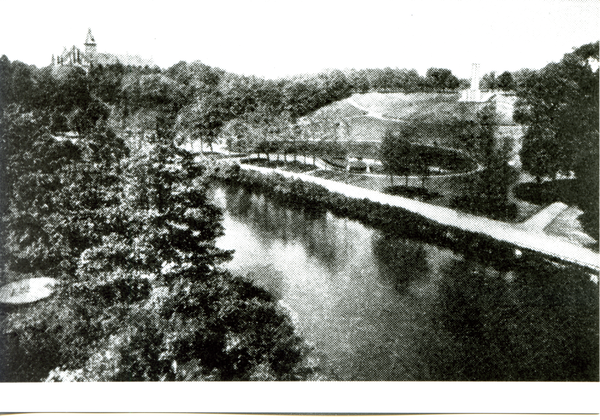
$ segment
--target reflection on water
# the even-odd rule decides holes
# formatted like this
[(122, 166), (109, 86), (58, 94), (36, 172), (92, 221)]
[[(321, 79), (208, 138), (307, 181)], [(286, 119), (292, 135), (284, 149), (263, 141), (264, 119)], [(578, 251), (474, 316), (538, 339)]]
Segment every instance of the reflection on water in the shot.
[(379, 235), (373, 235), (372, 242), (372, 247), (375, 258), (375, 262), (379, 270), (379, 281), (391, 285), (399, 293), (403, 293), (407, 291), (411, 281), (417, 281), (428, 275), (429, 271), (429, 266), (427, 260), (427, 252), (423, 244), (415, 241), (403, 238), (399, 238), (392, 235)]
[(598, 380), (598, 286), (583, 273), (572, 270), (562, 270), (549, 264), (543, 265), (524, 264), (509, 272), (499, 272), (468, 261), (454, 261), (445, 268), (446, 275), (440, 289), (436, 318), (449, 338), (437, 351), (439, 356), (444, 355), (443, 359), (437, 358), (438, 362), (432, 365), (438, 378), (448, 380), (522, 380), (533, 381)]
[(557, 268), (551, 265), (508, 267), (501, 272), (446, 249), (413, 240), (389, 235), (350, 220), (333, 216), (328, 212), (316, 213), (280, 204), (264, 196), (229, 187), (215, 187), (212, 198), (224, 211), (225, 236), (219, 239), (218, 247), (235, 250), (234, 258), (227, 266), (234, 272), (247, 275), (276, 296), (291, 313), (298, 330), (314, 348), (312, 356), (324, 376), (334, 380), (598, 380), (598, 286), (581, 273)]

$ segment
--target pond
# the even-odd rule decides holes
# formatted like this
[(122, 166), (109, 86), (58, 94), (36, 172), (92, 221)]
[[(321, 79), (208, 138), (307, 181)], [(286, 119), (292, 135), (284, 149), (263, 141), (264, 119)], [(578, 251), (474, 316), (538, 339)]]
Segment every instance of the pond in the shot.
[(326, 379), (351, 381), (391, 380), (395, 381), (450, 380), (598, 380), (598, 286), (585, 273), (548, 264), (536, 265), (525, 262), (518, 266), (505, 266), (502, 271), (448, 249), (409, 239), (390, 235), (357, 222), (325, 212), (316, 212), (279, 203), (263, 195), (237, 188), (217, 185), (211, 191), (213, 201), (223, 209), (225, 234), (217, 243), (220, 248), (235, 250), (234, 258), (227, 266), (233, 273), (246, 275), (270, 291), (289, 312), (299, 333), (313, 348), (309, 361)]

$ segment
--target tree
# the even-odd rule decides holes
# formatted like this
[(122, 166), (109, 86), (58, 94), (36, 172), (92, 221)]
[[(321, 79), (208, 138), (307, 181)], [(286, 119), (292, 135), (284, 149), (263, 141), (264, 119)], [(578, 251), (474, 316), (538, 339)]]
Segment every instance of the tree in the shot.
[(218, 94), (204, 95), (197, 105), (196, 109), (197, 115), (194, 122), (194, 127), (201, 138), (202, 144), (207, 143), (212, 150), (213, 145), (221, 131), (223, 124), (231, 118), (227, 109), (223, 108), (220, 95)]
[(98, 122), (106, 122), (110, 114), (109, 109), (101, 102), (97, 100), (92, 100), (85, 109), (78, 109), (75, 113), (73, 120), (74, 127), (80, 136), (83, 136), (92, 131)]
[(515, 89), (516, 88), (516, 84), (511, 73), (507, 71), (504, 72), (498, 76), (497, 83), (497, 87), (502, 90), (505, 91), (511, 91)]
[(0, 116), (7, 105), (13, 102), (11, 85), (10, 81), (12, 78), (12, 65), (10, 61), (6, 55), (2, 55), (0, 58), (0, 80), (2, 80), (2, 83), (0, 83)]
[(226, 139), (227, 148), (229, 152), (248, 153), (252, 147), (250, 138), (251, 130), (247, 123), (241, 118), (236, 118), (224, 126), (222, 133)]
[(449, 89), (456, 89), (459, 85), (459, 80), (452, 74), (451, 70), (447, 69), (439, 68), (429, 68), (426, 73), (426, 81), (428, 85), (434, 89), (440, 90)]
[(598, 89), (597, 85), (598, 69), (593, 70), (589, 61), (598, 58), (598, 43), (583, 46), (572, 53), (565, 55), (561, 62), (550, 64), (535, 74), (530, 75), (517, 92), (518, 98), (515, 120), (519, 123), (526, 125), (521, 159), (524, 169), (539, 177), (544, 176), (554, 176), (560, 173), (567, 174), (575, 169), (577, 163), (585, 159), (590, 152), (598, 149)]
[(350, 85), (353, 91), (357, 93), (363, 93), (368, 92), (370, 87), (368, 79), (365, 70), (356, 70), (352, 69), (347, 76)]
[(35, 95), (35, 84), (32, 76), (32, 69), (24, 63), (15, 60), (12, 65), (10, 85), (12, 91), (11, 96), (14, 101), (27, 109), (30, 109)]
[(125, 73), (125, 68), (121, 63), (117, 62), (116, 64), (111, 64), (106, 66), (100, 65), (92, 65), (89, 72), (88, 76), (90, 80), (91, 89), (95, 96), (108, 103), (115, 104), (119, 102), (120, 89), (123, 77)]
[(4, 262), (10, 270), (33, 273), (46, 270), (49, 274), (65, 271), (72, 267), (77, 256), (71, 245), (74, 238), (70, 236), (69, 209), (65, 207), (68, 202), (64, 194), (64, 188), (71, 183), (72, 166), (80, 159), (80, 150), (70, 142), (57, 141), (50, 134), (48, 128), (44, 124), (44, 117), (32, 112), (23, 112), (18, 106), (12, 105), (6, 109), (0, 122), (1, 144), (0, 151), (3, 157), (3, 217), (7, 234), (3, 239), (7, 248)]
[(454, 75), (450, 74), (446, 79), (444, 83), (444, 88), (449, 89), (451, 90), (456, 89), (459, 87), (460, 83), (459, 79)]
[(515, 121), (526, 126), (523, 138), (523, 146), (520, 157), (524, 169), (537, 177), (539, 182), (543, 176), (554, 177), (559, 174), (569, 175), (572, 171), (576, 176), (581, 207), (591, 220), (596, 220), (597, 227), (598, 195), (599, 102), (598, 73), (599, 44), (598, 42), (584, 45), (565, 55), (559, 63), (551, 63), (538, 72), (531, 74), (519, 85), (517, 93), (518, 99), (514, 116)]
[(415, 132), (410, 128), (406, 128), (400, 133), (395, 133), (388, 131), (385, 133), (380, 146), (380, 158), (384, 168), (389, 174), (393, 186), (393, 174), (406, 175), (406, 185), (408, 185), (408, 176), (410, 172), (410, 166), (412, 150), (412, 146), (410, 142), (410, 138)]
[(456, 147), (468, 153), (470, 157), (486, 167), (490, 165), (497, 149), (496, 144), (497, 124), (498, 118), (494, 104), (490, 103), (485, 105), (477, 111), (475, 118), (471, 120), (458, 118), (451, 122), (450, 127), (450, 131), (455, 143)]
[(59, 78), (59, 90), (61, 94), (59, 98), (57, 98), (57, 104), (62, 112), (69, 112), (77, 108), (83, 110), (87, 109), (88, 106), (92, 99), (89, 80), (84, 70), (78, 67), (75, 67), (67, 70), (66, 74), (60, 75)]
[(254, 149), (258, 156), (262, 153), (266, 154), (268, 162), (269, 160), (270, 162), (270, 154), (279, 150), (279, 145), (271, 140), (265, 139), (259, 142), (258, 142)]
[(69, 131), (68, 120), (63, 113), (57, 111), (52, 114), (50, 128), (49, 126), (50, 130), (53, 134), (57, 134)]
[(485, 168), (467, 179), (460, 196), (453, 199), (453, 205), (459, 208), (492, 217), (511, 219), (516, 215), (516, 205), (508, 202), (508, 192), (510, 184), (514, 181), (515, 171), (508, 165), (510, 146), (510, 138), (499, 138), (497, 132), (497, 114), (493, 105), (487, 105), (478, 111), (475, 120), (457, 120), (453, 122), (451, 129), (458, 148), (467, 152), (471, 158)]
[(486, 74), (482, 76), (480, 83), (480, 87), (485, 90), (494, 90), (498, 88), (498, 81), (496, 75), (497, 74), (493, 71), (491, 72)]

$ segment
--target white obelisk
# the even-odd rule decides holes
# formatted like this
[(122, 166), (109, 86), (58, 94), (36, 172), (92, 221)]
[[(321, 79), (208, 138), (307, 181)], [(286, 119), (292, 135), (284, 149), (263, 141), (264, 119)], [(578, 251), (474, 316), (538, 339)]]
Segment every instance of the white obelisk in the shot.
[(467, 94), (467, 101), (474, 102), (481, 102), (481, 93), (479, 89), (480, 77), (480, 65), (476, 63), (473, 63), (472, 66), (471, 79), (471, 83), (470, 88)]

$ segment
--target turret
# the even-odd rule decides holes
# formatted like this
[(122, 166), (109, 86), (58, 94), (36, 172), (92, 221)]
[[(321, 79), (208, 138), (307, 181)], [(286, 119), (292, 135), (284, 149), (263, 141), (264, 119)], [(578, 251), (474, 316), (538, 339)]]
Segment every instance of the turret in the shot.
[(85, 46), (85, 54), (89, 61), (94, 61), (97, 52), (96, 47), (97, 46), (93, 36), (91, 32), (91, 29), (88, 29), (88, 31), (86, 39), (84, 44)]

